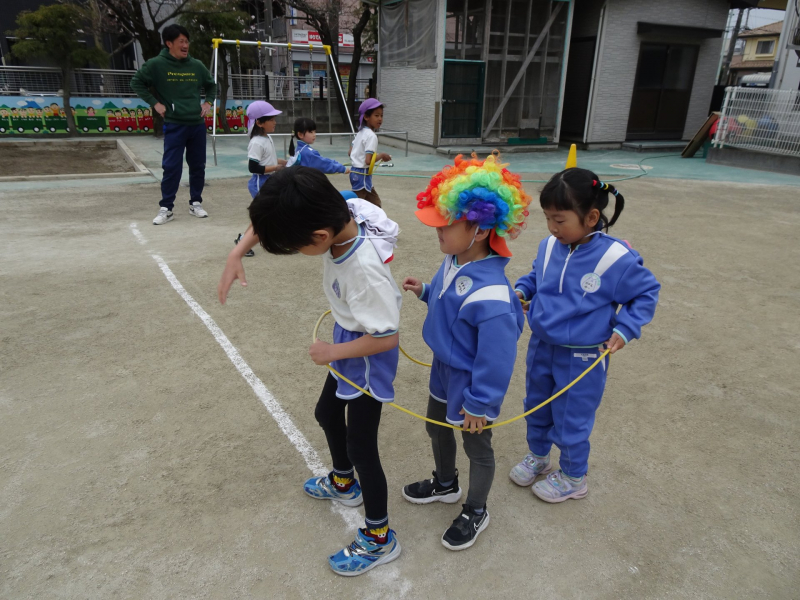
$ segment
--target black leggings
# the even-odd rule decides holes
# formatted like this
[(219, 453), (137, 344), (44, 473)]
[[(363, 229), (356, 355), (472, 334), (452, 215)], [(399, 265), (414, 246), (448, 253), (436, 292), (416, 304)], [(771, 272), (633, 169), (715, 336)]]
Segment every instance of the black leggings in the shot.
[[(335, 472), (346, 473), (355, 468), (362, 488), (366, 518), (370, 526), (380, 526), (387, 518), (387, 503), (388, 499), (387, 482), (380, 460), (378, 448), (378, 431), (383, 403), (363, 394), (351, 400), (342, 400), (336, 396), (337, 380), (329, 373), (315, 410), (315, 417), (325, 433)], [(347, 420), (345, 420), (345, 410), (347, 406)]]

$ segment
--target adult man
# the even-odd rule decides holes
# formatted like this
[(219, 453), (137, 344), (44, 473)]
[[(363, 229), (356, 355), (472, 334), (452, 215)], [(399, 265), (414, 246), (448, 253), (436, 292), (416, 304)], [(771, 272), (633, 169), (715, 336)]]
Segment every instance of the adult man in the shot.
[[(158, 56), (147, 61), (134, 76), (130, 85), (134, 92), (164, 118), (164, 149), (162, 162), (163, 176), (161, 184), (162, 198), (159, 204), (161, 208), (153, 223), (158, 226), (172, 220), (175, 197), (180, 183), (184, 150), (189, 168), (190, 198), (190, 214), (203, 219), (209, 215), (202, 207), (202, 193), (204, 185), (206, 150), (206, 129), (203, 118), (211, 111), (213, 98), (216, 94), (216, 86), (207, 68), (199, 61), (189, 56), (189, 32), (180, 25), (172, 24), (163, 30), (162, 37), (166, 47)], [(200, 91), (204, 90), (206, 100), (201, 106)], [(156, 88), (156, 97), (150, 91), (150, 87)]]

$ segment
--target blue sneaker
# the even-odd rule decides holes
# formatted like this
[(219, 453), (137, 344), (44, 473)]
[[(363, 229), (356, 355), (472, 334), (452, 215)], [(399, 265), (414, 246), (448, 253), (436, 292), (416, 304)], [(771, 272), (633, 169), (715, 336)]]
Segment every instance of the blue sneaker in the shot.
[(387, 536), (387, 543), (379, 544), (375, 540), (364, 534), (363, 530), (359, 529), (353, 542), (348, 546), (328, 558), (331, 569), (336, 573), (343, 576), (356, 576), (366, 572), (382, 564), (386, 564), (398, 558), (401, 552), (401, 547), (396, 538), (396, 533), (390, 529)]
[(348, 507), (357, 507), (363, 503), (363, 499), (361, 489), (357, 479), (347, 492), (341, 492), (337, 490), (332, 482), (332, 472), (327, 476), (311, 478), (306, 481), (303, 487), (305, 493), (314, 498), (319, 499), (324, 499), (337, 501)]

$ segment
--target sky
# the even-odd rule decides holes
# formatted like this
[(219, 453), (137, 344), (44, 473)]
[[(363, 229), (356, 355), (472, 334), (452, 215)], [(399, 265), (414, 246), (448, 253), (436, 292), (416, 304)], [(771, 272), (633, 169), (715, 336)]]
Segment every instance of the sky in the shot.
[[(784, 20), (784, 11), (764, 9), (751, 9), (748, 20), (747, 11), (743, 20), (743, 29), (746, 22), (751, 30), (753, 29), (779, 21)], [(731, 26), (735, 24), (735, 20), (733, 20)], [(735, 13), (738, 11), (731, 11)]]

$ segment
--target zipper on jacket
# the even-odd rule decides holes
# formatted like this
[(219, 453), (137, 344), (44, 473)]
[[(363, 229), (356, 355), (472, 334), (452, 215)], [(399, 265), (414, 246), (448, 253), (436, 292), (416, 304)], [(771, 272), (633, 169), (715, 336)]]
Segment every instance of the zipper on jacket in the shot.
[(571, 249), (565, 261), (564, 266), (562, 270), (560, 281), (559, 289), (559, 293), (563, 293), (563, 282), (567, 265), (572, 254), (576, 251), (578, 247), (574, 248), (576, 249)]

